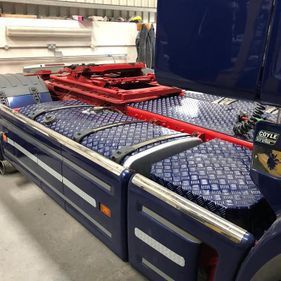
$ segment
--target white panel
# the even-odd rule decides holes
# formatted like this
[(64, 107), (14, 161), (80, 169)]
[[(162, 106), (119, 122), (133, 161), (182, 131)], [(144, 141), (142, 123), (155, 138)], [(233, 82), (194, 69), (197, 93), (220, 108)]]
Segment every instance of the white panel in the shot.
[(135, 23), (127, 23), (105, 22), (93, 22), (93, 38), (92, 45), (95, 46), (130, 46), (135, 45), (135, 41), (137, 34), (137, 29)]
[(134, 2), (134, 6), (138, 6), (141, 7), (142, 5), (142, 1), (140, 0), (135, 0)]
[(120, 0), (120, 5), (125, 5), (123, 6), (127, 5), (127, 0)]
[[(80, 37), (79, 40), (73, 40), (73, 34), (83, 32), (87, 28), (82, 24), (73, 20), (28, 19), (16, 18), (0, 18), (0, 73), (11, 73), (22, 72), (23, 67), (25, 66), (43, 63), (93, 63), (136, 62), (136, 53), (135, 40), (137, 32), (136, 25), (132, 23), (96, 22), (92, 24), (101, 27), (97, 33), (91, 32), (88, 37)], [(26, 31), (31, 32), (31, 37), (21, 36), (23, 37), (10, 37), (6, 36), (6, 27), (11, 30), (26, 27)], [(70, 36), (64, 38), (51, 36), (54, 30), (61, 31), (65, 29)], [(61, 52), (61, 57), (56, 58), (54, 52), (47, 49), (47, 44), (56, 44), (58, 52)], [(34, 37), (34, 28), (44, 33), (44, 37)], [(91, 49), (92, 42), (98, 42), (102, 45)], [(94, 29), (91, 22), (89, 28)], [(8, 45), (8, 50), (3, 49)], [(90, 39), (93, 34), (93, 41)]]
[(127, 5), (130, 6), (136, 6), (133, 4), (135, 4), (134, 0), (127, 0)]
[[(35, 48), (42, 47), (46, 48), (48, 44), (56, 44), (57, 47), (62, 46), (91, 46), (91, 29), (90, 31), (78, 22), (71, 20), (58, 20), (36, 19), (24, 19), (0, 18), (0, 48), (7, 45), (10, 47), (16, 47)], [(6, 26), (8, 30), (16, 33), (19, 32), (23, 36), (17, 37), (12, 37), (6, 36)], [(78, 29), (78, 34), (86, 32), (79, 40), (73, 40), (73, 32)], [(64, 29), (68, 34), (68, 38), (59, 36), (57, 36), (59, 32), (63, 31)], [(37, 33), (37, 39), (34, 35), (39, 31), (46, 36), (40, 38)], [(52, 37), (52, 31), (56, 31), (53, 35), (57, 35)], [(32, 37), (26, 37), (26, 35), (30, 35)]]
[(146, 22), (144, 23), (149, 22), (149, 13), (147, 12), (143, 12), (143, 22)]
[(149, 22), (154, 23), (156, 18), (155, 15), (155, 13), (150, 13), (150, 15)]

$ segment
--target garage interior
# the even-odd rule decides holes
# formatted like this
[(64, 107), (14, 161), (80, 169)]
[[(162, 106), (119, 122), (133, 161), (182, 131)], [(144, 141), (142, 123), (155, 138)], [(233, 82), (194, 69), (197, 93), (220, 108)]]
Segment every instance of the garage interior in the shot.
[(280, 20), (281, 4), (273, 0), (237, 0), (215, 1), (193, 0), (40, 0), (0, 0), (0, 225), (0, 280), (86, 281), (113, 280), (190, 281), (281, 281), (281, 129)]

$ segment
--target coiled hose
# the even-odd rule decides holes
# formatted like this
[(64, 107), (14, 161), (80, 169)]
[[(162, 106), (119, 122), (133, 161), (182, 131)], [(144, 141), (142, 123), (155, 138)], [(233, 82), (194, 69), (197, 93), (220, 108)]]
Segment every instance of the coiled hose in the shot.
[(266, 108), (265, 106), (259, 103), (258, 102), (251, 116), (247, 120), (241, 121), (239, 117), (239, 119), (237, 123), (235, 125), (233, 129), (235, 135), (241, 135), (243, 136), (249, 133), (250, 130), (254, 129), (257, 122), (263, 119), (263, 116), (265, 112)]

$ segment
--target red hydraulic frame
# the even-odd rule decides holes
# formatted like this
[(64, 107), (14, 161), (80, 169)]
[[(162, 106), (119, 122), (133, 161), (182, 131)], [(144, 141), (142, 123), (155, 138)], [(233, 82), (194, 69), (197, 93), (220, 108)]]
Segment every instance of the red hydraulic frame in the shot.
[(79, 99), (84, 100), (95, 99), (101, 104), (108, 104), (121, 105), (133, 102), (139, 102), (164, 96), (175, 94), (181, 94), (182, 90), (178, 88), (170, 87), (159, 85), (156, 81), (155, 75), (152, 73), (143, 74), (143, 70), (146, 66), (142, 63), (136, 63), (132, 64), (121, 64), (99, 65), (77, 65), (66, 67), (56, 74), (50, 74), (48, 79), (45, 81), (47, 86), (54, 96), (58, 98)]

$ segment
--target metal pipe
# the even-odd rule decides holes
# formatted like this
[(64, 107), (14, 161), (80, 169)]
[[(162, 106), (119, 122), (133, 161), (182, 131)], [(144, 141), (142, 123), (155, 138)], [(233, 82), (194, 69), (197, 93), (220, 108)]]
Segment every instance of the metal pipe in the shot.
[[(8, 51), (11, 49), (48, 49), (48, 44), (44, 44), (46, 45), (36, 45), (38, 46), (31, 45), (33, 46), (28, 45), (24, 46), (25, 45), (19, 46), (10, 46), (8, 45), (0, 46), (0, 50), (1, 49)], [(56, 43), (55, 45), (56, 49), (61, 48), (90, 48), (92, 47), (91, 43), (87, 43), (79, 45), (75, 42), (75, 45), (60, 45)], [(126, 45), (125, 47), (127, 47)]]
[(120, 57), (127, 57), (127, 54), (104, 54), (100, 55), (90, 55), (84, 56), (86, 55), (68, 56), (64, 56), (61, 58), (59, 58), (59, 59), (54, 56), (40, 57), (20, 57), (0, 58), (0, 62), (15, 62), (34, 61), (46, 61), (52, 60), (59, 61), (68, 60), (72, 60), (83, 59), (83, 61), (88, 60), (86, 59), (101, 58), (106, 58), (106, 57), (114, 59)]
[(39, 38), (45, 37), (50, 38), (48, 37), (70, 38), (90, 38), (92, 33), (92, 30), (88, 28), (89, 29), (83, 28), (85, 29), (79, 28), (64, 28), (42, 27), (37, 27), (15, 26), (7, 26), (6, 29), (6, 35), (9, 37), (33, 37), (31, 38), (41, 37)]
[(16, 172), (17, 171), (15, 167), (8, 161), (6, 160), (2, 160), (4, 161), (0, 161), (0, 174), (3, 175), (4, 175)]

